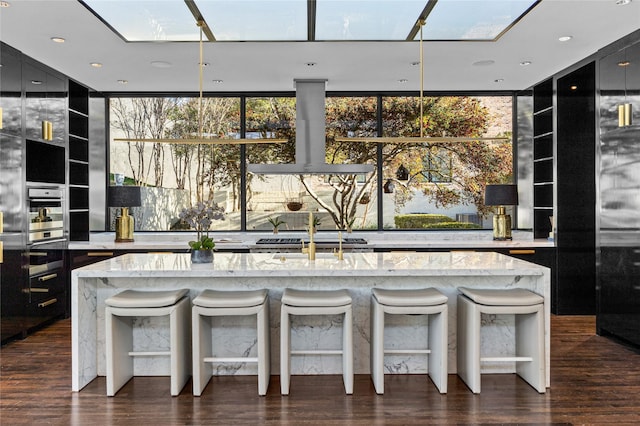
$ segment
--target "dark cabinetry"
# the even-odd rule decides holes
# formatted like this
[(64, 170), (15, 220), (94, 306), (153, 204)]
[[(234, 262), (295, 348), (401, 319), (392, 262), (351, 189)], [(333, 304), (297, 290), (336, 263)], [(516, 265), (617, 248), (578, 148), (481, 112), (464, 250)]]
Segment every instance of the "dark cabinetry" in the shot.
[(640, 246), (635, 247), (600, 247), (599, 285), (599, 297), (597, 321), (597, 329), (599, 335), (611, 335), (640, 347)]
[[(613, 336), (640, 348), (640, 231), (640, 155), (640, 67), (640, 33), (636, 33), (634, 37), (624, 40), (600, 60), (600, 107), (599, 198), (599, 256), (597, 266), (597, 334)], [(633, 115), (631, 123), (619, 122), (619, 106), (631, 103)]]
[(3, 46), (0, 49), (0, 61), (1, 65), (0, 70), (0, 133), (13, 136), (22, 136), (22, 63), (19, 53)]
[(22, 338), (26, 335), (25, 320), (26, 320), (25, 309), (28, 300), (25, 291), (24, 283), (28, 281), (28, 276), (24, 267), (24, 252), (21, 250), (9, 250), (5, 248), (3, 256), (4, 263), (0, 265), (1, 270), (0, 291), (1, 312), (0, 325), (0, 336), (2, 343), (15, 338)]
[(2, 344), (14, 338), (23, 338), (30, 332), (37, 329), (55, 319), (64, 317), (69, 315), (68, 286), (67, 274), (65, 268), (65, 249), (53, 249), (31, 248), (24, 250), (5, 250), (1, 279), (1, 301), (2, 305), (1, 334)]
[(596, 67), (593, 61), (557, 79), (556, 86), (557, 100), (556, 191), (556, 241), (558, 260), (557, 280), (559, 284), (552, 296), (557, 302), (557, 314), (595, 314), (596, 289), (595, 282), (596, 177), (595, 179), (596, 149)]
[(66, 82), (62, 77), (47, 70), (40, 66), (25, 60), (23, 64), (23, 86), (25, 97), (25, 135), (27, 139), (49, 142), (59, 144), (65, 144), (66, 134), (66, 101), (67, 95)]
[(25, 252), (29, 274), (28, 286), (24, 289), (27, 295), (26, 322), (26, 327), (28, 331), (54, 318), (68, 316), (69, 312), (68, 305), (68, 284), (65, 269), (65, 249), (44, 249), (35, 247)]

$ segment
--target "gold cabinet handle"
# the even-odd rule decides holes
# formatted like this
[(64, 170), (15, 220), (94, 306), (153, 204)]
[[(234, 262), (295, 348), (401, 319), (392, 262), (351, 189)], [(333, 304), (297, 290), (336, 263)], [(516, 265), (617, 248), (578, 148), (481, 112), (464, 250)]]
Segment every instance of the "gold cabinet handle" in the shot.
[(37, 306), (41, 308), (46, 307), (53, 304), (57, 303), (57, 298), (53, 298), (53, 299), (48, 300), (44, 302), (38, 304)]
[(87, 255), (89, 257), (109, 257), (114, 255), (114, 253), (112, 252), (88, 252)]
[(48, 293), (49, 291), (49, 289), (47, 288), (43, 288), (31, 287), (30, 290), (31, 293)]
[(48, 281), (48, 280), (56, 278), (59, 275), (56, 273), (52, 273), (54, 274), (51, 274), (39, 277), (38, 280), (41, 282)]
[(535, 250), (531, 249), (511, 249), (510, 251), (509, 249), (509, 254), (523, 255), (530, 254), (535, 254), (536, 252)]
[(53, 140), (53, 123), (49, 121), (45, 120), (43, 120), (41, 125), (42, 127), (42, 139), (50, 141)]

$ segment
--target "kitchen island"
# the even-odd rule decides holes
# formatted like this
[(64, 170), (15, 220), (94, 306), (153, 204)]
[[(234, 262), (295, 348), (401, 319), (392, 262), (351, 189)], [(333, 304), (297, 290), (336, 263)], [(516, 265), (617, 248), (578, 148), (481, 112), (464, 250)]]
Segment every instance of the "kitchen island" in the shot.
[[(249, 289), (268, 288), (271, 302), (271, 346), (272, 372), (279, 372), (279, 301), (284, 288), (313, 289), (348, 289), (353, 297), (355, 374), (369, 373), (369, 308), (371, 287), (402, 289), (436, 287), (449, 297), (449, 373), (456, 373), (456, 297), (458, 287), (495, 288), (526, 288), (545, 297), (545, 324), (547, 383), (549, 387), (550, 295), (550, 272), (548, 268), (493, 252), (447, 252), (346, 253), (342, 262), (330, 253), (319, 253), (315, 261), (310, 261), (300, 253), (216, 253), (212, 264), (191, 264), (189, 254), (128, 254), (76, 269), (72, 273), (72, 391), (79, 391), (97, 376), (105, 375), (104, 324), (104, 300), (112, 295), (129, 288), (152, 290), (175, 288), (188, 288), (192, 299), (205, 288), (220, 289)], [(255, 353), (255, 319), (248, 317), (221, 318), (216, 324), (217, 356)], [(316, 343), (323, 347), (340, 344), (341, 327), (335, 324), (336, 318), (317, 317), (310, 320), (305, 317), (305, 326), (292, 329), (292, 344), (296, 347), (312, 348)], [(487, 336), (481, 352), (497, 356), (511, 354), (514, 349), (513, 335), (514, 319), (508, 316), (487, 316), (484, 320), (483, 336)], [(386, 345), (399, 348), (409, 340), (414, 346), (427, 343), (423, 316), (395, 316), (387, 322)], [(161, 318), (145, 319), (138, 322), (135, 333), (136, 351), (161, 346), (168, 341), (168, 323)], [(339, 357), (304, 356), (292, 359), (292, 374), (341, 373), (341, 361)], [(386, 373), (412, 374), (426, 374), (426, 362), (422, 356), (398, 355), (385, 358)], [(136, 359), (133, 367), (136, 375), (169, 375), (168, 359), (146, 357)], [(215, 366), (217, 374), (254, 374), (253, 366), (238, 365)], [(488, 372), (512, 372), (516, 369), (511, 362), (489, 366)]]

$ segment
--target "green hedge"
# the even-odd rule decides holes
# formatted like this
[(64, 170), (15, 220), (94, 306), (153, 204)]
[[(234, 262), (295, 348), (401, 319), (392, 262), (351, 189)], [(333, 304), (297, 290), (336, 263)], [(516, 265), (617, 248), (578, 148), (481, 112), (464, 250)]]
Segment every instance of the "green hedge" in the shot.
[(393, 218), (397, 229), (477, 229), (481, 228), (479, 225), (472, 223), (457, 222), (448, 216), (439, 214), (410, 214), (406, 215), (398, 215)]

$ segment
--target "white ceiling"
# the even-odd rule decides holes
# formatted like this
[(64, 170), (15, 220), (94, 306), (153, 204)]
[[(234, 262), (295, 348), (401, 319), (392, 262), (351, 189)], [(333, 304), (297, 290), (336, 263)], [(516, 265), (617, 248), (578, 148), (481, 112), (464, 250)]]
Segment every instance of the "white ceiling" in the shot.
[[(614, 0), (544, 0), (496, 42), (424, 42), (424, 91), (484, 91), (524, 89), (577, 62), (616, 40), (640, 28), (640, 0), (621, 6)], [(198, 42), (126, 43), (76, 0), (9, 0), (10, 7), (0, 9), (0, 39), (11, 46), (80, 82), (96, 90), (107, 92), (196, 92), (198, 88)], [(204, 70), (204, 90), (208, 92), (263, 91), (293, 91), (293, 79), (310, 78), (328, 79), (327, 91), (392, 91), (419, 90), (419, 67), (410, 64), (419, 60), (418, 42), (220, 42), (205, 44), (204, 61), (212, 64)], [(150, 64), (157, 61), (170, 62), (170, 68), (157, 68)], [(64, 37), (65, 43), (53, 43), (50, 37)], [(558, 38), (565, 35), (573, 36), (569, 42), (559, 42)], [(474, 61), (495, 61), (489, 65), (473, 65)], [(102, 68), (90, 67), (91, 62), (102, 62)], [(128, 80), (128, 85), (119, 84), (117, 80)], [(529, 66), (521, 66), (523, 61), (531, 61)]]

